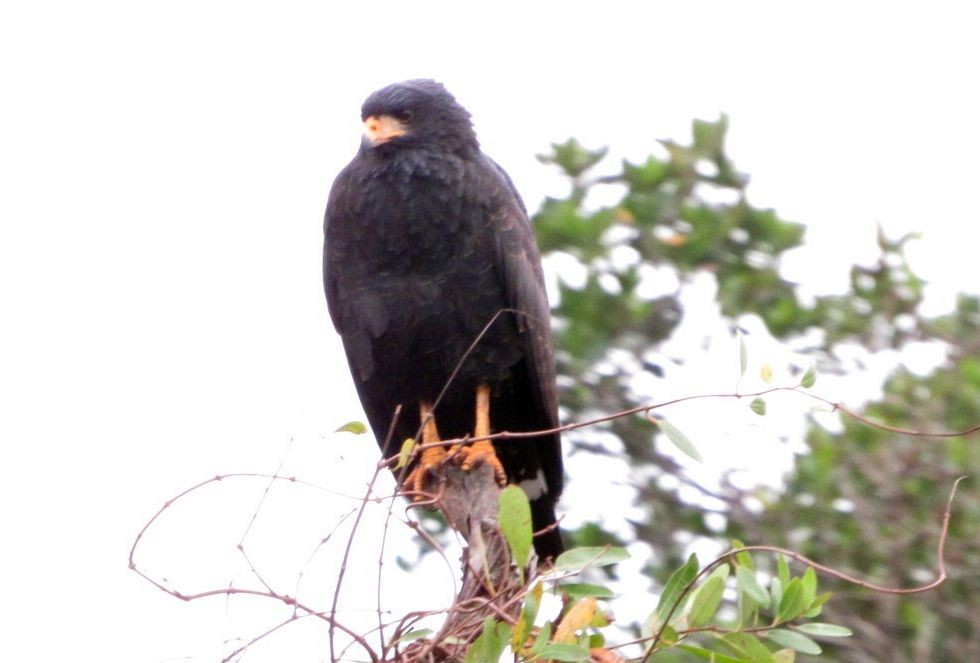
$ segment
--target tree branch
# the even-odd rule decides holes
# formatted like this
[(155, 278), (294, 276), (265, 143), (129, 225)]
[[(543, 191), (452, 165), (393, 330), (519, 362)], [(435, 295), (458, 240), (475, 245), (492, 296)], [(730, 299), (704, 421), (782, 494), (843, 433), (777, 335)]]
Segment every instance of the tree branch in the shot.
[(445, 623), (433, 639), (415, 642), (397, 657), (395, 661), (422, 661), (433, 662), (460, 660), (468, 647), (480, 634), (487, 615), (499, 620), (514, 622), (519, 614), (520, 603), (509, 600), (523, 590), (524, 585), (512, 567), (509, 549), (498, 527), (499, 497), (501, 490), (495, 479), (493, 468), (487, 463), (464, 472), (457, 462), (450, 461), (443, 464), (433, 482), (437, 492), (427, 504), (439, 509), (451, 527), (467, 541), (462, 560), (463, 566), (462, 586), (447, 614)]

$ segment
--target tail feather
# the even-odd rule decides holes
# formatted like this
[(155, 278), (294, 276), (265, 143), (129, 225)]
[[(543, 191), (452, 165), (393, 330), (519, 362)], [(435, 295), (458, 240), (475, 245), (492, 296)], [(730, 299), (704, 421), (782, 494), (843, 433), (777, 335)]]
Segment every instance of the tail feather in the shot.
[[(564, 546), (559, 529), (555, 524), (556, 520), (553, 501), (549, 495), (544, 494), (539, 497), (530, 501), (532, 520), (532, 526), (536, 534), (533, 541), (535, 550), (540, 561), (543, 562), (549, 559), (553, 560), (564, 551)], [(551, 526), (545, 533), (541, 531)]]

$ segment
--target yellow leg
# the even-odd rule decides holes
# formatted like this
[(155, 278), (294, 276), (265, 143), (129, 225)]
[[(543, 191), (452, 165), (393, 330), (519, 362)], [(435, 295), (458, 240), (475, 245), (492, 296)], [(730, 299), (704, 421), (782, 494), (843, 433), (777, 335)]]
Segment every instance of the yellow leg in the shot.
[[(462, 468), (465, 472), (482, 462), (489, 463), (494, 471), (497, 482), (502, 486), (507, 484), (506, 473), (495, 452), (491, 441), (486, 439), (479, 439), (469, 446), (462, 449), (461, 453), (463, 458)], [(490, 420), (489, 416), (490, 402), (490, 391), (488, 385), (482, 384), (477, 387), (476, 400), (476, 417), (474, 437), (482, 438), (490, 435)]]
[[(422, 449), (421, 457), (417, 465), (405, 481), (405, 485), (417, 494), (415, 499), (422, 499), (422, 495), (429, 472), (437, 470), (447, 457), (446, 449), (439, 445)], [(434, 415), (431, 404), (423, 401), (419, 404), (420, 412), (420, 420), (424, 422), (421, 441), (423, 445), (440, 441)]]

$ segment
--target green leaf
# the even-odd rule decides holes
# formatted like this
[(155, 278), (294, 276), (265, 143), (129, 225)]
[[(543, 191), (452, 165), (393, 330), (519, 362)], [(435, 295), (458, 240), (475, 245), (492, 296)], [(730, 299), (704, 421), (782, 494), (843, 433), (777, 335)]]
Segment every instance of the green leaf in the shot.
[(751, 410), (756, 414), (763, 417), (766, 413), (766, 403), (764, 399), (760, 398), (755, 398), (751, 401), (750, 406)]
[(553, 627), (551, 622), (547, 622), (540, 629), (530, 650), (535, 654), (536, 654), (550, 642)]
[(723, 115), (715, 122), (697, 119), (693, 121), (694, 148), (708, 156), (721, 156), (724, 151), (724, 140), (728, 125), (727, 116)]
[(819, 616), (822, 611), (822, 607), (829, 599), (833, 594), (830, 592), (826, 592), (818, 596), (813, 600), (804, 616), (811, 619)]
[(613, 615), (609, 612), (605, 612), (601, 610), (597, 610), (590, 624), (591, 628), (601, 629), (609, 626), (612, 622)]
[(680, 638), (675, 628), (669, 625), (663, 628), (659, 642), (667, 645), (668, 646), (673, 646), (679, 642)]
[(589, 661), (590, 653), (587, 648), (574, 644), (549, 643), (534, 652), (541, 659), (559, 661)]
[(506, 623), (499, 623), (496, 625), (495, 644), (495, 649), (496, 657), (493, 663), (497, 663), (512, 637), (512, 629), (510, 625)]
[(790, 571), (787, 559), (784, 555), (780, 554), (777, 558), (777, 573), (782, 586), (785, 588), (788, 584), (790, 580)]
[(500, 663), (490, 659), (490, 655), (487, 649), (486, 643), (481, 634), (470, 646), (466, 651), (463, 661), (466, 663)]
[(583, 583), (568, 583), (559, 585), (558, 589), (573, 598), (592, 597), (606, 599), (614, 597), (614, 592), (610, 589), (602, 585)]
[(415, 447), (415, 440), (412, 438), (406, 438), (402, 444), (399, 454), (398, 460), (395, 469), (399, 469), (407, 465)]
[(808, 389), (814, 386), (816, 379), (816, 372), (815, 367), (811, 366), (804, 374), (800, 382), (800, 386), (806, 389)]
[(854, 634), (848, 627), (825, 623), (818, 623), (812, 623), (802, 624), (795, 628), (798, 631), (810, 635), (821, 637), (848, 637)]
[(695, 578), (699, 570), (699, 563), (696, 555), (692, 553), (685, 564), (673, 572), (667, 582), (661, 595), (655, 612), (657, 625), (662, 624), (667, 618), (668, 613), (673, 609), (674, 616), (680, 615), (684, 605), (678, 605), (674, 610), (674, 605), (678, 600), (684, 590)]
[(706, 625), (711, 621), (720, 605), (725, 587), (725, 580), (729, 573), (728, 565), (722, 565), (713, 571), (705, 581), (698, 589), (696, 594), (692, 599), (691, 607), (688, 617), (688, 622), (691, 628), (696, 628)]
[(632, 164), (627, 161), (623, 160), (623, 177), (633, 189), (651, 189), (664, 180), (667, 175), (667, 169), (666, 164), (651, 154), (643, 164)]
[(499, 526), (508, 544), (513, 559), (518, 568), (523, 569), (528, 565), (533, 538), (533, 529), (531, 519), (531, 511), (528, 498), (523, 489), (514, 485), (509, 485), (500, 492), (499, 499)]
[(594, 568), (614, 564), (629, 558), (629, 554), (624, 548), (611, 546), (607, 547), (584, 547), (572, 549), (561, 554), (555, 561), (555, 569), (561, 571), (579, 571), (585, 568)]
[(769, 604), (769, 595), (761, 586), (758, 582), (754, 571), (744, 566), (740, 565), (736, 570), (737, 587), (740, 592), (742, 592), (754, 602), (760, 606), (765, 606)]
[(367, 432), (367, 426), (362, 422), (354, 420), (343, 425), (336, 429), (335, 432), (348, 432), (357, 435), (363, 434)]
[(721, 639), (733, 652), (745, 660), (754, 663), (774, 663), (771, 651), (756, 637), (750, 633), (738, 632), (731, 632), (724, 635)]
[(680, 649), (700, 658), (715, 663), (747, 663), (742, 659), (729, 656), (697, 646), (684, 644), (679, 646)]
[(421, 629), (413, 630), (399, 638), (396, 642), (401, 643), (405, 643), (410, 642), (427, 637), (433, 633), (433, 630), (428, 628), (423, 628)]
[(757, 603), (745, 592), (739, 588), (737, 595), (737, 607), (738, 611), (735, 623), (735, 628), (752, 627), (759, 625), (759, 616), (760, 608), (764, 607), (768, 607), (768, 593), (766, 603), (761, 606)]
[(508, 624), (496, 622), (493, 617), (487, 617), (484, 623), (482, 634), (473, 642), (464, 659), (464, 663), (497, 663), (511, 637), (511, 629)]
[(806, 599), (805, 590), (799, 578), (793, 578), (786, 587), (782, 596), (777, 613), (777, 620), (781, 622), (791, 621), (802, 615), (809, 608), (809, 603)]
[(569, 176), (577, 177), (596, 164), (605, 156), (608, 148), (602, 148), (595, 150), (589, 150), (584, 147), (573, 138), (561, 144), (552, 143), (552, 155), (539, 155), (538, 160), (544, 163), (553, 163), (561, 167)]
[[(735, 554), (735, 557), (738, 564), (744, 566), (749, 569), (755, 569), (754, 561), (751, 555), (748, 551), (742, 551)], [(746, 547), (742, 541), (735, 539), (731, 540), (731, 546), (733, 550), (737, 550)]]
[(775, 577), (771, 579), (769, 594), (770, 592), (770, 608), (773, 613), (777, 612), (783, 595), (783, 587), (782, 583), (778, 577)]
[(543, 594), (543, 584), (538, 582), (526, 593), (520, 617), (514, 629), (511, 641), (512, 648), (516, 651), (522, 649), (525, 645), (537, 616)]
[(780, 646), (790, 648), (805, 654), (818, 655), (822, 653), (821, 647), (813, 640), (798, 632), (785, 629), (775, 629), (765, 633), (765, 637)]
[(795, 663), (795, 651), (792, 649), (781, 649), (773, 654), (774, 663)]
[(806, 610), (810, 609), (816, 595), (817, 583), (817, 578), (815, 570), (808, 566), (801, 579), (801, 584), (803, 592), (802, 599)]
[(695, 445), (678, 429), (671, 423), (663, 419), (656, 419), (655, 422), (670, 441), (676, 448), (696, 461), (702, 462), (703, 460)]

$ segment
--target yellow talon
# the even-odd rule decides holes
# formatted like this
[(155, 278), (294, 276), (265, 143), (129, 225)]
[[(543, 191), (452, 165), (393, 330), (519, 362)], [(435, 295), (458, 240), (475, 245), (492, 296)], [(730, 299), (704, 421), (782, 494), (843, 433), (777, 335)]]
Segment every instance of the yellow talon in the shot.
[(463, 448), (460, 453), (463, 459), (461, 467), (465, 471), (469, 471), (481, 463), (487, 463), (493, 468), (496, 480), (500, 486), (506, 486), (507, 480), (505, 471), (494, 450), (492, 443), (488, 440), (480, 440), (467, 447)]
[[(406, 478), (403, 485), (408, 486), (415, 494), (413, 500), (418, 501), (424, 499), (425, 485), (430, 472), (434, 473), (447, 458), (447, 452), (442, 445), (424, 448), (417, 465)], [(440, 441), (431, 404), (423, 401), (420, 405), (420, 418), (424, 422), (422, 434), (422, 444), (436, 443)]]
[[(471, 445), (460, 450), (462, 461), (462, 469), (467, 472), (477, 465), (484, 462), (489, 463), (494, 471), (498, 485), (505, 486), (507, 482), (506, 473), (495, 452), (491, 441), (486, 439), (479, 439)], [(489, 410), (490, 406), (490, 391), (488, 385), (482, 384), (477, 388), (476, 401), (476, 421), (474, 437), (479, 438), (484, 438), (490, 434)]]
[[(488, 385), (482, 384), (477, 388), (476, 399), (476, 422), (474, 434), (477, 441), (467, 446), (456, 444), (448, 453), (444, 446), (437, 445), (425, 448), (416, 466), (406, 478), (404, 483), (414, 494), (414, 500), (418, 501), (423, 500), (427, 481), (430, 475), (436, 473), (441, 465), (449, 458), (459, 457), (463, 471), (469, 471), (482, 463), (488, 463), (493, 470), (497, 483), (502, 486), (507, 485), (507, 477), (503, 466), (496, 454), (492, 442), (485, 438), (490, 435), (489, 409), (490, 405), (490, 391)], [(421, 441), (423, 445), (441, 442), (430, 402), (423, 401), (419, 403), (420, 419), (424, 422)]]
[(404, 485), (408, 486), (415, 494), (413, 499), (417, 501), (424, 499), (424, 494), (426, 485), (430, 472), (434, 474), (442, 464), (447, 455), (442, 446), (423, 449), (422, 456), (416, 466), (404, 481)]

